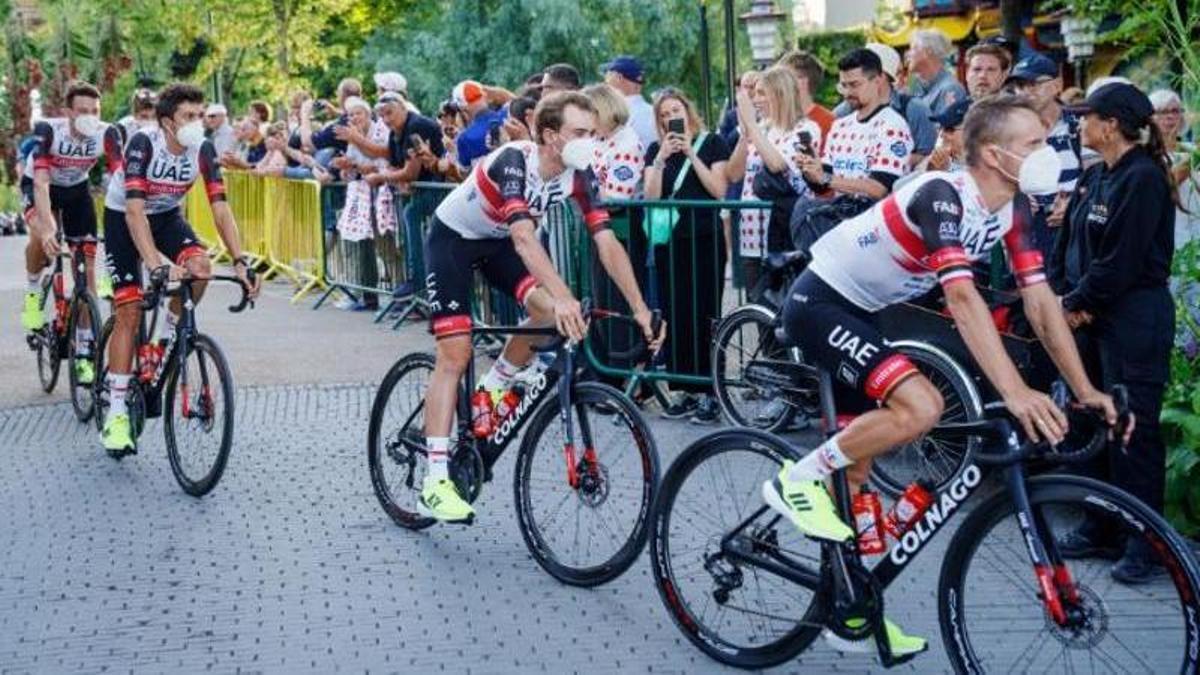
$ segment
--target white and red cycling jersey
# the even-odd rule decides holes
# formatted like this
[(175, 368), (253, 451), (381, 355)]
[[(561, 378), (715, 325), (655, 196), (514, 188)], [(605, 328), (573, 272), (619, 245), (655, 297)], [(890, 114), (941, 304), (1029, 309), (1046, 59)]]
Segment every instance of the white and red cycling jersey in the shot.
[(537, 144), (529, 141), (515, 141), (502, 146), (475, 165), (468, 177), (447, 196), (437, 208), (435, 214), (440, 221), (466, 239), (502, 239), (510, 237), (510, 228), (513, 223), (526, 219), (536, 220), (552, 206), (568, 198), (574, 199), (579, 207), (588, 230), (593, 233), (605, 228), (609, 220), (608, 211), (598, 206), (596, 178), (592, 172), (569, 169), (549, 179), (543, 179), (539, 171), (539, 156)]
[(813, 245), (810, 269), (831, 287), (863, 310), (873, 311), (920, 296), (939, 282), (944, 286), (959, 281), (973, 281), (972, 263), (986, 257), (997, 242), (1003, 240), (1017, 283), (1026, 286), (1045, 281), (1042, 254), (1032, 245), (1029, 234), (1032, 218), (1028, 198), (1020, 193), (996, 212), (989, 211), (973, 178), (965, 172), (929, 172), (915, 179), (862, 214), (836, 226)]
[(86, 182), (89, 173), (103, 154), (106, 159), (106, 171), (111, 174), (120, 169), (122, 161), (121, 140), (118, 130), (113, 125), (105, 125), (93, 136), (78, 136), (72, 131), (70, 118), (50, 118), (37, 121), (32, 132), (36, 142), (24, 167), (24, 177), (33, 179), (35, 170), (48, 170), (51, 186), (70, 187)]
[(185, 148), (181, 154), (173, 154), (167, 146), (166, 133), (157, 126), (140, 130), (131, 137), (125, 152), (125, 165), (122, 171), (114, 175), (106, 195), (105, 207), (116, 211), (125, 212), (127, 198), (145, 199), (145, 214), (150, 215), (164, 213), (179, 208), (196, 179), (203, 178), (210, 203), (225, 199), (225, 186), (212, 142), (206, 139), (198, 148)]

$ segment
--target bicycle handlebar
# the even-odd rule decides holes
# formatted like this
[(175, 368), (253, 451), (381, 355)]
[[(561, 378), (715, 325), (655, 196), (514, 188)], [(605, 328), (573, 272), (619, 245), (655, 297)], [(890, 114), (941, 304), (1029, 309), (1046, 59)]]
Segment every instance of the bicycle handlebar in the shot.
[[(635, 320), (630, 316), (615, 311), (593, 307), (593, 300), (585, 297), (581, 302), (581, 313), (586, 321), (595, 320), (611, 320), (622, 321), (636, 325)], [(566, 340), (553, 326), (545, 328), (524, 328), (521, 332), (525, 334), (535, 334), (554, 335), (555, 338), (544, 345), (531, 347), (535, 353), (548, 353), (557, 351)], [(643, 339), (643, 343), (627, 351), (617, 352), (610, 352), (609, 356), (615, 359), (640, 361), (648, 351), (648, 345)], [(661, 311), (653, 310), (651, 321), (652, 334), (656, 336), (661, 332), (663, 323)]]
[[(163, 265), (151, 271), (149, 289), (143, 301), (143, 306), (148, 309), (152, 307), (157, 303), (159, 296), (174, 296), (179, 294), (179, 289), (169, 290), (166, 287), (170, 280), (170, 265)], [(186, 274), (179, 280), (181, 285), (185, 284), (189, 285), (197, 281), (225, 281), (237, 284), (241, 292), (241, 297), (235, 304), (228, 306), (228, 310), (233, 313), (239, 313), (245, 310), (247, 306), (254, 307), (255, 301), (250, 298), (248, 286), (237, 276), (216, 274), (206, 277), (196, 277)], [(247, 280), (252, 284), (255, 280), (255, 273), (251, 268), (246, 269)]]

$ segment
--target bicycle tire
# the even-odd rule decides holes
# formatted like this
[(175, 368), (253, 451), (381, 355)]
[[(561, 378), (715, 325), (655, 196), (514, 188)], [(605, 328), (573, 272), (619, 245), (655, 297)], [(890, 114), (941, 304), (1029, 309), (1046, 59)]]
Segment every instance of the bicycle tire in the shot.
[[(514, 475), (514, 498), (521, 533), (530, 552), (539, 565), (555, 579), (572, 586), (589, 587), (600, 585), (616, 579), (633, 565), (645, 547), (649, 517), (659, 476), (659, 459), (652, 432), (637, 407), (619, 390), (599, 382), (577, 382), (572, 385), (571, 398), (577, 416), (582, 416), (589, 407), (588, 422), (593, 431), (601, 425), (621, 421), (631, 433), (639, 461), (631, 475), (632, 479), (640, 478), (639, 503), (634, 511), (632, 527), (615, 526), (620, 531), (608, 530), (616, 539), (625, 536), (615, 552), (605, 560), (576, 565), (566, 562), (564, 553), (548, 541), (546, 529), (535, 512), (531, 479), (541, 442), (552, 424), (560, 419), (561, 406), (558, 396), (551, 397), (535, 414), (524, 436), (517, 456)], [(598, 467), (593, 476), (585, 476), (582, 470), (578, 489), (567, 486), (563, 466), (564, 437), (547, 451), (552, 466), (557, 465), (560, 470), (553, 473), (564, 479), (548, 481), (566, 488), (567, 494), (563, 500), (576, 502), (577, 513), (595, 513), (609, 503), (615, 470), (631, 453), (612, 459), (619, 443), (595, 443), (599, 461), (594, 466)], [(576, 423), (578, 445), (583, 447), (582, 430)], [(579, 466), (587, 466), (581, 454)], [(593, 539), (590, 531), (588, 535), (589, 549)], [(602, 523), (606, 515), (596, 516)]]
[(44, 392), (48, 394), (52, 393), (56, 385), (60, 371), (62, 356), (60, 345), (61, 336), (56, 333), (53, 320), (45, 320), (46, 306), (47, 300), (53, 301), (53, 293), (52, 288), (53, 274), (43, 278), (40, 305), (44, 323), (38, 331), (38, 340), (35, 355), (40, 384)]
[(711, 361), (713, 370), (714, 394), (720, 409), (725, 418), (735, 425), (775, 432), (784, 428), (797, 412), (793, 406), (786, 405), (776, 414), (764, 419), (762, 414), (746, 408), (743, 397), (751, 395), (769, 405), (777, 396), (750, 385), (746, 393), (739, 393), (737, 383), (744, 380), (744, 362), (739, 368), (740, 372), (736, 378), (730, 378), (729, 367), (738, 367), (730, 363), (730, 350), (741, 335), (740, 331), (746, 326), (756, 325), (759, 339), (749, 348), (739, 345), (735, 348), (742, 359), (753, 359), (763, 355), (769, 358), (788, 358), (799, 361), (799, 350), (775, 345), (774, 328), (776, 313), (766, 306), (751, 304), (739, 308), (722, 318), (714, 332)]
[[(227, 361), (216, 342), (204, 334), (197, 334), (192, 337), (190, 345), (178, 345), (179, 350), (186, 348), (181, 359), (172, 359), (164, 390), (164, 432), (168, 457), (175, 479), (186, 494), (197, 497), (207, 494), (218, 484), (226, 468), (232, 445), (235, 408), (234, 393), (231, 371)], [(202, 475), (195, 477), (190, 475), (180, 451), (180, 429), (176, 420), (176, 401), (180, 391), (181, 367), (187, 368), (187, 361), (195, 355), (203, 373), (207, 373), (210, 379), (214, 371), (220, 381), (217, 385), (221, 399), (222, 414), (218, 449), (212, 461)], [(208, 388), (201, 387), (196, 405), (190, 402), (191, 392), (184, 392), (190, 407), (202, 408), (206, 406), (215, 408), (208, 397), (214, 387), (210, 380)], [(214, 367), (208, 370), (203, 366), (206, 357)], [(190, 385), (198, 384), (193, 380)]]
[[(95, 380), (99, 372), (95, 351), (99, 342), (97, 338), (101, 324), (100, 311), (95, 300), (90, 293), (86, 291), (75, 296), (71, 306), (68, 328), (68, 374), (72, 406), (80, 422), (87, 423), (95, 411), (95, 399), (93, 395)], [(93, 383), (80, 385), (76, 371), (76, 333), (81, 309), (87, 312), (92, 335), (91, 343), (93, 352), (89, 358), (93, 366)]]
[[(1032, 623), (1042, 620), (1048, 634), (1063, 644), (1063, 663), (1056, 668), (1035, 665), (1036, 656), (1018, 669), (1027, 672), (1070, 669), (1072, 654), (1057, 630), (1041, 604), (1038, 585), (1021, 542), (1002, 549), (1019, 558), (1024, 553), (1025, 572), (1021, 580), (1028, 588), (1018, 587), (1017, 592), (998, 593), (996, 588), (982, 588), (977, 578), (967, 583), (974, 559), (979, 558), (981, 571), (999, 570), (999, 558), (988, 560), (980, 547), (999, 524), (1016, 522), (1011, 496), (1002, 491), (973, 509), (951, 540), (940, 571), (938, 595), (939, 617), (945, 649), (957, 673), (989, 672), (1001, 668), (981, 656), (980, 650), (1008, 648), (1015, 640), (992, 637), (973, 640), (967, 625), (974, 611), (965, 605), (973, 591), (986, 595), (994, 605), (977, 613), (1019, 635), (1020, 621), (1007, 615), (1012, 609), (1002, 604), (1021, 599), (1026, 591), (1034, 603)], [(1131, 495), (1115, 487), (1088, 478), (1060, 475), (1047, 475), (1027, 480), (1030, 505), (1044, 515), (1051, 504), (1086, 506), (1123, 520), (1122, 525), (1132, 530), (1151, 533), (1170, 573), (1169, 578), (1182, 599), (1180, 624), (1185, 630), (1185, 642), (1181, 647), (1183, 664), (1178, 670), (1166, 663), (1149, 671), (1195, 673), (1200, 666), (1200, 627), (1195, 620), (1200, 613), (1200, 571), (1186, 544), (1164, 519)], [(1097, 646), (1111, 636), (1114, 602), (1097, 599), (1083, 613), (1105, 629), (1105, 633), (1091, 636)], [(1149, 654), (1158, 655), (1159, 650), (1144, 643), (1162, 639), (1167, 631), (1146, 629), (1145, 622), (1157, 614), (1141, 610), (1129, 620), (1139, 626), (1139, 646), (1144, 646)], [(1082, 588), (1081, 597), (1090, 598), (1097, 593), (1082, 581), (1095, 578), (1081, 573), (1087, 560), (1068, 560), (1065, 565)], [(1073, 649), (1078, 651), (1086, 635), (1073, 634)], [(1135, 599), (1150, 596), (1154, 588), (1140, 587)], [(1111, 647), (1122, 644), (1119, 638), (1108, 639)], [(1029, 647), (1021, 655), (1024, 662)], [(1114, 581), (1107, 590), (1117, 588)]]
[(115, 326), (115, 312), (104, 321), (100, 331), (95, 354), (96, 366), (96, 380), (93, 387), (93, 420), (98, 431), (102, 431), (109, 406), (107, 397), (108, 393), (107, 384), (107, 356), (108, 344)]
[[(676, 624), (693, 644), (712, 659), (730, 666), (749, 669), (769, 668), (793, 659), (810, 645), (820, 633), (826, 618), (823, 599), (814, 592), (801, 617), (778, 637), (760, 644), (748, 645), (738, 644), (708, 628), (690, 607), (691, 603), (680, 591), (686, 586), (677, 575), (671, 556), (671, 523), (679, 494), (697, 468), (723, 453), (741, 451), (759, 455), (766, 460), (767, 473), (775, 472), (785, 459), (797, 460), (800, 454), (784, 441), (768, 433), (753, 429), (728, 429), (715, 432), (695, 441), (678, 456), (664, 475), (653, 512), (649, 544), (652, 572), (659, 595)], [(762, 504), (758, 484), (754, 484), (749, 504)], [(800, 538), (788, 521), (780, 521), (785, 533)], [(734, 465), (743, 468), (748, 462), (740, 458)], [(806, 539), (811, 546), (821, 546)], [(700, 557), (706, 564), (708, 555)]]
[[(878, 490), (893, 498), (902, 493), (908, 485), (917, 480), (926, 480), (936, 487), (935, 492), (946, 490), (970, 463), (981, 441), (977, 437), (951, 441), (936, 438), (936, 434), (930, 434), (898, 447), (876, 457), (872, 465), (871, 482)], [(945, 406), (939, 423), (970, 422), (980, 420), (983, 414), (982, 399), (974, 382), (965, 370), (941, 349), (920, 341), (899, 340), (891, 343), (892, 347), (908, 358), (917, 368), (941, 392)], [(909, 469), (904, 464), (916, 462), (917, 470)]]
[[(421, 489), (420, 481), (417, 476), (417, 464), (420, 460), (397, 434), (396, 447), (385, 450), (383, 446), (383, 429), (384, 419), (392, 393), (404, 378), (420, 371), (433, 372), (436, 360), (432, 353), (414, 352), (403, 357), (393, 364), (379, 386), (372, 407), (368, 432), (368, 464), (373, 490), (382, 508), (396, 524), (411, 530), (422, 530), (436, 523), (435, 519), (422, 516), (415, 509), (415, 500)], [(413, 506), (401, 505), (393, 498), (384, 467), (384, 458), (393, 450), (404, 452), (408, 448), (408, 454), (403, 456), (409, 470), (405, 482), (413, 498)], [(405, 434), (414, 433), (419, 435), (423, 443), (423, 428), (415, 429), (400, 429)], [(425, 385), (414, 385), (419, 387), (423, 401)], [(409, 441), (415, 441), (416, 437), (408, 436)], [(415, 416), (412, 426), (418, 425)], [(401, 416), (408, 417), (407, 411)]]

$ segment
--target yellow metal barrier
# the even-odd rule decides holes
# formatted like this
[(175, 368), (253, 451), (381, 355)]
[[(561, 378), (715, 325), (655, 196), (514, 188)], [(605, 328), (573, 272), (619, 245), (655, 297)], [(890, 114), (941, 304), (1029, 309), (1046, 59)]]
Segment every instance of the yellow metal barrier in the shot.
[[(323, 270), (323, 233), (321, 220), (320, 185), (314, 181), (295, 181), (272, 177), (262, 177), (239, 171), (226, 171), (224, 175), (227, 200), (237, 223), (244, 253), (259, 267), (264, 278), (282, 274), (300, 287), (292, 299), (293, 303), (315, 289), (326, 286)], [(203, 184), (198, 182), (187, 195), (185, 212), (197, 235), (209, 248), (213, 255), (222, 256), (227, 253), (221, 243)]]

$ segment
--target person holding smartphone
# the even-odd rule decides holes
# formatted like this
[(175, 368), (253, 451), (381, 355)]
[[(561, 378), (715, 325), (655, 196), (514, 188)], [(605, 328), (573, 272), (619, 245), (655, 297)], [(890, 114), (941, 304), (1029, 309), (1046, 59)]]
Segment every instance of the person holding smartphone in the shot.
[[(671, 372), (704, 375), (711, 374), (711, 327), (720, 315), (726, 252), (720, 219), (720, 201), (727, 191), (726, 166), (730, 152), (721, 135), (705, 130), (694, 105), (682, 92), (667, 88), (655, 95), (654, 108), (659, 140), (651, 144), (646, 153), (645, 192), (647, 199), (712, 201), (712, 207), (662, 208), (667, 218), (651, 223), (648, 243), (645, 224), (632, 229), (633, 258), (653, 263), (659, 302), (667, 323), (681, 322), (698, 327), (695, 335), (670, 332), (666, 349), (666, 366)], [(695, 421), (709, 423), (720, 417), (709, 385), (679, 385), (683, 395), (662, 414), (669, 418), (695, 417)], [(649, 255), (636, 253), (638, 246), (651, 246)], [(649, 209), (646, 220), (660, 220)], [(666, 244), (654, 245), (655, 238), (662, 242), (665, 234)], [(653, 231), (668, 226), (670, 233)]]

